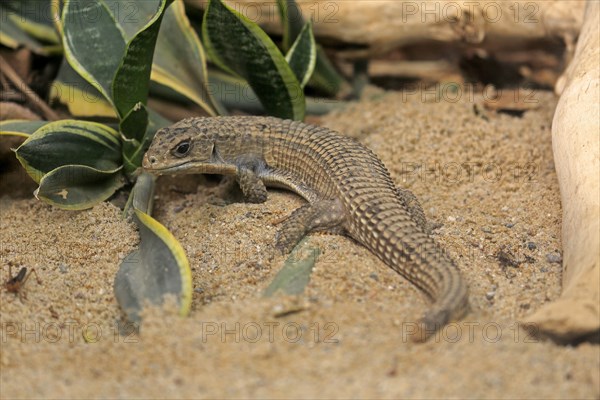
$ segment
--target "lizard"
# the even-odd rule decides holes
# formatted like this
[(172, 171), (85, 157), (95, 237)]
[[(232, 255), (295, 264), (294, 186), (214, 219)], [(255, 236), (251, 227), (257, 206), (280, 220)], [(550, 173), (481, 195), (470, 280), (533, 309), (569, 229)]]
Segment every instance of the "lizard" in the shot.
[(170, 126), (157, 131), (143, 159), (143, 169), (155, 175), (187, 173), (234, 175), (247, 202), (261, 203), (267, 200), (267, 186), (292, 190), (308, 202), (294, 211), (283, 222), (276, 235), (275, 245), (282, 253), (289, 252), (307, 233), (321, 231), (347, 235), (367, 248), (389, 266), (423, 291), (433, 303), (420, 320), (412, 340), (423, 341), (450, 322), (460, 320), (468, 311), (468, 288), (457, 265), (436, 243), (429, 234), (424, 213), (417, 199), (409, 190), (397, 187), (383, 163), (373, 152), (354, 139), (326, 128), (273, 117), (246, 116), (196, 117), (184, 119)]

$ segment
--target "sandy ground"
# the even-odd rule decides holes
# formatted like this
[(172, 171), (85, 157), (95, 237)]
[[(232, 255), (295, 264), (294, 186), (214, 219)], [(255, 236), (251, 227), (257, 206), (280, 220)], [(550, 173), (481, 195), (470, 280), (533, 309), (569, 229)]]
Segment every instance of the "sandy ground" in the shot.
[(274, 190), (265, 205), (246, 204), (216, 181), (194, 176), (161, 180), (155, 215), (180, 240), (191, 262), (195, 292), (190, 317), (185, 319), (155, 311), (147, 314), (139, 336), (123, 324), (111, 287), (120, 260), (138, 244), (134, 226), (121, 220), (120, 210), (109, 202), (84, 212), (63, 212), (34, 200), (30, 195), (33, 185), (18, 183), (21, 173), (1, 176), (0, 260), (2, 281), (8, 279), (8, 265), (34, 267), (42, 283), (31, 277), (20, 298), (2, 290), (0, 313), (0, 393), (2, 398), (162, 397), (187, 398), (351, 398), (598, 398), (600, 394), (600, 345), (587, 343), (563, 346), (532, 337), (518, 323), (523, 317), (559, 296), (561, 279), (560, 204), (550, 142), (550, 123), (556, 100), (549, 94), (535, 93), (540, 107), (520, 117), (486, 112), (466, 95), (458, 102), (417, 94), (382, 93), (323, 118), (318, 122), (357, 138), (381, 156), (397, 183), (416, 192), (430, 221), (438, 226), (433, 236), (457, 261), (471, 287), (471, 312), (462, 324), (452, 324), (426, 344), (418, 345), (408, 341), (415, 319), (427, 306), (422, 294), (366, 250), (345, 236), (311, 235), (307, 244), (322, 251), (303, 296), (262, 298), (262, 294), (284, 262), (280, 256), (271, 260), (267, 253), (276, 231), (274, 222), (303, 203), (296, 195)]

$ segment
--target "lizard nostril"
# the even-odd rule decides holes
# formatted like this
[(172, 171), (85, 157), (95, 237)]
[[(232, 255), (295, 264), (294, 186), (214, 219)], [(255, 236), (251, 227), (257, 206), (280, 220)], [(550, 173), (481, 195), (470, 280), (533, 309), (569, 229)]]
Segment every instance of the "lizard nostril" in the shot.
[(143, 167), (144, 168), (148, 168), (146, 169), (152, 168), (153, 165), (157, 162), (157, 158), (154, 156), (150, 156), (146, 155), (144, 158), (142, 163)]

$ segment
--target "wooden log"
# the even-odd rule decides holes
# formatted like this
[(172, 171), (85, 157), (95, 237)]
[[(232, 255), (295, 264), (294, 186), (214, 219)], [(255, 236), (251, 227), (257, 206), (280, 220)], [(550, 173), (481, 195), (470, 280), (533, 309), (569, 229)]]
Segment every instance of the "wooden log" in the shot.
[(555, 112), (552, 128), (553, 154), (561, 193), (563, 213), (562, 227), (563, 255), (563, 292), (558, 300), (545, 306), (527, 318), (527, 322), (533, 323), (542, 333), (561, 340), (569, 341), (600, 333), (600, 122), (600, 63), (599, 22), (600, 2), (591, 0), (587, 3), (585, 20), (572, 62), (557, 83), (556, 90), (561, 96)]
[[(295, 0), (301, 10), (295, 13), (306, 21), (313, 19), (315, 35), (320, 43), (329, 41), (362, 46), (365, 48), (345, 52), (346, 57), (369, 58), (398, 47), (433, 41), (477, 44), (483, 49), (526, 48), (534, 41), (546, 38), (575, 38), (579, 32), (583, 18), (584, 0), (539, 0), (535, 1), (495, 0), (471, 1), (467, 0), (405, 1), (372, 1)], [(269, 33), (281, 34), (281, 25), (276, 2), (252, 0), (225, 0), (227, 4), (253, 21), (258, 23)], [(206, 6), (206, 0), (185, 0), (189, 6), (202, 8)]]

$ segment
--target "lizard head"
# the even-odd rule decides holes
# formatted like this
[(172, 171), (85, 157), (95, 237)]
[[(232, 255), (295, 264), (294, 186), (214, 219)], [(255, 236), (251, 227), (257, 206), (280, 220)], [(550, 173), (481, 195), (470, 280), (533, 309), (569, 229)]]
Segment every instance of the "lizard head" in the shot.
[(214, 131), (211, 127), (211, 118), (187, 118), (156, 132), (155, 136), (143, 160), (143, 167), (146, 171), (157, 174), (192, 173), (222, 173), (230, 166), (226, 165), (217, 152), (215, 145)]

